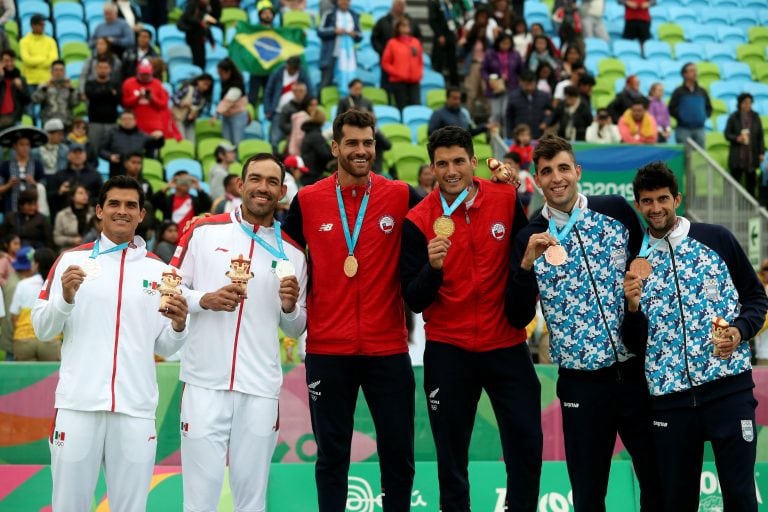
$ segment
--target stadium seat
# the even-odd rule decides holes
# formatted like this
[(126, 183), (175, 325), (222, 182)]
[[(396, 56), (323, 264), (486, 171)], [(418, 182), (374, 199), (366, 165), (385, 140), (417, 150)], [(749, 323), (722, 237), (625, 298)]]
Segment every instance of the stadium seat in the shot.
[(175, 44), (173, 45), (166, 45), (162, 47), (162, 56), (169, 68), (176, 64), (192, 64), (192, 53), (190, 49), (187, 45), (181, 45)]
[(737, 0), (711, 0), (711, 7), (721, 8), (728, 7), (726, 8), (737, 7), (741, 7), (742, 3)]
[(259, 153), (272, 153), (272, 147), (270, 143), (264, 140), (254, 139), (247, 139), (240, 142), (237, 148), (238, 156), (239, 160), (244, 162), (250, 157)]
[(755, 62), (749, 65), (752, 71), (752, 76), (755, 81), (764, 82), (768, 82), (768, 63), (764, 62)]
[(714, 63), (710, 62), (697, 62), (697, 75), (698, 81), (702, 87), (708, 87), (713, 82), (721, 79), (721, 67)]
[(398, 176), (417, 176), (419, 167), (425, 163), (429, 163), (428, 155), (425, 147), (411, 144), (393, 144), (392, 149), (388, 152), (394, 156), (389, 158), (397, 170)]
[[(766, 5), (764, 0), (741, 0), (741, 7), (746, 8), (760, 9), (765, 11)], [(765, 23), (762, 20), (761, 23)], [(764, 14), (768, 14), (766, 13), (764, 12)]]
[(685, 6), (691, 8), (705, 8), (709, 7), (709, 0), (681, 0), (680, 3)]
[(360, 26), (363, 31), (370, 31), (373, 29), (376, 20), (374, 18), (370, 13), (362, 13), (359, 20)]
[(387, 91), (379, 87), (368, 86), (363, 88), (363, 96), (371, 101), (375, 105), (389, 105), (389, 100), (388, 96)]
[(57, 25), (62, 21), (66, 19), (71, 19), (82, 22), (84, 19), (84, 10), (82, 4), (71, 2), (59, 2), (53, 5), (53, 17), (55, 20)]
[[(730, 23), (734, 26), (742, 28), (746, 30), (750, 27), (755, 25), (756, 12), (752, 9), (744, 8), (736, 8), (732, 9), (729, 9), (730, 19)], [(762, 10), (765, 11), (765, 4)]]
[(744, 89), (753, 95), (755, 102), (761, 102), (768, 101), (768, 84), (758, 83), (752, 83), (749, 89)]
[(376, 118), (378, 127), (380, 127), (386, 124), (394, 123), (398, 124), (401, 123), (401, 111), (395, 107), (386, 105), (374, 105), (374, 114)]
[(217, 119), (212, 125), (209, 118), (204, 119), (196, 119), (195, 124), (195, 139), (198, 143), (204, 139), (215, 138), (221, 138), (221, 120)]
[(172, 65), (169, 65), (168, 70), (169, 81), (175, 85), (185, 80), (189, 80), (202, 74), (203, 70), (199, 67), (192, 64), (177, 63)]
[(685, 36), (683, 28), (679, 25), (675, 23), (664, 23), (658, 26), (658, 35), (659, 39), (668, 43), (671, 45), (675, 45), (676, 43), (685, 41)]
[(605, 23), (605, 25), (611, 39), (618, 39), (623, 36), (624, 22), (623, 18), (616, 20), (611, 20)]
[(591, 57), (591, 56), (604, 57), (611, 57), (612, 55), (611, 49), (608, 43), (602, 39), (593, 37), (591, 38), (586, 38), (585, 41), (586, 54)]
[(686, 7), (680, 6), (669, 6), (668, 11), (669, 19), (679, 24), (686, 22), (697, 23), (698, 21), (695, 11)]
[(264, 136), (266, 135), (265, 131), (261, 122), (257, 120), (252, 120), (246, 127), (244, 132), (243, 139), (255, 139), (268, 140), (268, 137)]
[(434, 110), (430, 108), (422, 105), (411, 105), (404, 108), (402, 112), (403, 123), (409, 126), (417, 124), (428, 123)]
[(161, 47), (161, 48), (167, 45), (177, 44), (186, 45), (185, 34), (178, 29), (176, 25), (167, 24), (159, 27), (157, 34), (157, 39)]
[(319, 64), (320, 52), (320, 47), (313, 45), (311, 46), (306, 46), (304, 50), (304, 58), (307, 64), (307, 66), (317, 68)]
[(540, 23), (546, 27), (546, 22), (551, 25), (550, 16), (550, 9), (544, 2), (526, 2), (524, 6), (525, 18), (529, 26), (533, 23)]
[(720, 64), (721, 76), (722, 80), (730, 81), (733, 80), (752, 80), (752, 70), (746, 63), (740, 62), (729, 62)]
[(416, 138), (417, 144), (422, 146), (426, 146), (428, 139), (428, 124), (423, 124), (416, 127)]
[(639, 59), (641, 56), (641, 48), (638, 40), (633, 40), (619, 39), (614, 41), (613, 42), (613, 57), (620, 59), (625, 59), (634, 57)]
[(685, 29), (686, 36), (688, 41), (699, 44), (706, 43), (716, 43), (718, 39), (717, 33), (712, 26), (702, 25), (694, 25), (686, 28)]
[(604, 56), (597, 56), (589, 54), (585, 57), (584, 65), (590, 75), (596, 76), (598, 72), (598, 62), (603, 58), (607, 58)]
[(308, 30), (312, 28), (312, 17), (308, 12), (296, 10), (287, 10), (282, 14), (283, 18), (283, 27), (293, 27)]
[(446, 90), (443, 88), (437, 89), (430, 90), (426, 92), (426, 99), (424, 102), (428, 108), (435, 110), (444, 106), (446, 99)]
[(716, 116), (728, 113), (728, 108), (726, 102), (723, 100), (711, 97), (710, 100), (712, 107), (712, 116)]
[(157, 160), (149, 158), (143, 159), (142, 174), (149, 181), (151, 177), (164, 182), (165, 180), (164, 172), (162, 163)]
[(709, 43), (704, 45), (704, 52), (707, 60), (713, 63), (734, 62), (734, 58), (735, 50), (731, 47), (731, 43), (725, 43), (722, 42), (718, 43)]
[(763, 46), (751, 44), (744, 44), (736, 47), (736, 56), (739, 61), (748, 63), (759, 62), (765, 62), (765, 49)]
[(701, 9), (699, 12), (699, 20), (702, 25), (719, 25), (726, 26), (730, 25), (729, 9), (716, 7), (711, 7), (707, 9)]
[(364, 69), (360, 68), (357, 69), (357, 77), (363, 82), (364, 86), (374, 87), (378, 87), (380, 83), (381, 78), (381, 71), (378, 65), (369, 70)]
[(369, 71), (380, 66), (380, 57), (372, 48), (363, 50), (357, 52), (357, 61), (358, 69), (364, 69)]
[(651, 20), (659, 22), (663, 22), (674, 21), (670, 20), (668, 10), (666, 5), (659, 5), (657, 4), (650, 8)]
[(674, 51), (676, 60), (685, 62), (686, 61), (701, 61), (705, 60), (705, 54), (703, 45), (695, 43), (680, 42), (675, 45)]
[(717, 29), (718, 40), (722, 43), (735, 43), (742, 44), (747, 42), (747, 38), (742, 28), (730, 26), (718, 26)]
[(83, 61), (92, 55), (91, 49), (85, 41), (70, 41), (62, 44), (61, 55), (62, 59), (66, 62)]
[(18, 17), (23, 20), (30, 17), (35, 14), (41, 14), (47, 18), (50, 16), (50, 8), (48, 4), (41, 0), (23, 0), (16, 2)]
[(623, 62), (614, 58), (604, 58), (598, 62), (598, 75), (607, 79), (612, 79), (621, 78), (626, 76), (626, 69)]
[[(605, 9), (604, 18), (606, 22), (619, 21), (624, 21), (625, 8), (617, 3), (615, 2), (605, 2)], [(525, 13), (527, 17), (527, 10)]]
[(160, 149), (160, 155), (163, 162), (167, 165), (170, 161), (181, 158), (193, 159), (195, 156), (195, 152), (193, 144), (191, 141), (187, 140), (176, 141), (175, 139), (166, 139), (164, 146)]
[(410, 128), (404, 124), (395, 123), (380, 126), (379, 131), (389, 139), (392, 144), (397, 144), (401, 143), (410, 144), (413, 142), (413, 135)]
[(226, 7), (222, 9), (222, 13), (219, 22), (223, 25), (227, 27), (231, 27), (235, 25), (238, 21), (247, 22), (249, 21), (247, 12), (242, 9), (234, 7)]
[(328, 107), (334, 106), (338, 104), (340, 97), (338, 89), (336, 86), (326, 86), (321, 89), (320, 94), (320, 103), (325, 106)]
[(754, 90), (754, 84), (750, 81), (721, 81), (723, 80), (710, 83), (709, 93), (711, 97), (720, 99), (726, 101), (735, 100), (740, 93), (745, 92), (751, 89)]
[(726, 127), (727, 121), (730, 115), (726, 114), (721, 114), (716, 117), (715, 130), (718, 132), (724, 132)]
[[(27, 34), (31, 32), (31, 26), (30, 24), (31, 16), (21, 19), (21, 26), (22, 36)], [(46, 23), (44, 27), (44, 34), (53, 37), (54, 35), (54, 24), (50, 23)], [(68, 21), (73, 21), (72, 19)]]
[(649, 40), (644, 43), (643, 48), (645, 59), (663, 59), (672, 60), (673, 56), (670, 44), (664, 41)]
[(764, 26), (753, 26), (748, 29), (748, 38), (750, 43), (764, 46), (768, 46), (768, 27)]
[(104, 20), (103, 13), (103, 3), (87, 3), (84, 10), (85, 12), (85, 21), (90, 24), (92, 22), (101, 22)]
[(74, 61), (66, 63), (66, 76), (71, 80), (79, 78), (85, 61)]
[(660, 75), (657, 62), (653, 60), (633, 59), (627, 59), (627, 73), (631, 75), (637, 75), (643, 84), (648, 85), (656, 81), (660, 81), (662, 77)]
[(169, 178), (173, 176), (180, 171), (187, 171), (189, 175), (193, 176), (202, 181), (203, 177), (202, 167), (201, 163), (195, 160), (187, 158), (179, 158), (165, 163), (165, 171)]

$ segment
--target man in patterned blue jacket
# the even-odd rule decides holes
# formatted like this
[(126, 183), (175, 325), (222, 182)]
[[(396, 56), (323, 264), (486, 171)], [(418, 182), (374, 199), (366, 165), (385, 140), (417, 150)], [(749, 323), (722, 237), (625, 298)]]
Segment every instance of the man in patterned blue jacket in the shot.
[[(768, 309), (768, 298), (746, 255), (733, 235), (721, 226), (690, 222), (674, 213), (681, 201), (675, 176), (662, 162), (641, 167), (634, 180), (635, 205), (649, 225), (640, 258), (631, 265), (624, 284), (628, 310), (622, 330), (626, 344), (639, 353), (645, 352), (645, 374), (651, 394), (654, 446), (659, 465), (665, 512), (698, 511), (700, 478), (705, 440), (712, 444), (726, 511), (757, 511), (754, 469), (756, 454), (754, 383), (752, 377), (748, 340), (759, 331)], [(713, 320), (720, 316), (730, 325), (724, 333), (713, 333)]]
[(618, 196), (586, 197), (578, 193), (577, 184), (581, 176), (581, 168), (575, 162), (571, 145), (562, 138), (549, 136), (541, 139), (533, 154), (536, 184), (541, 188), (547, 203), (540, 214), (517, 236), (512, 255), (512, 277), (506, 302), (507, 314), (513, 327), (525, 326), (533, 318), (538, 294), (550, 332), (550, 350), (553, 363), (560, 365), (556, 392), (561, 404), (567, 466), (572, 487), (575, 512), (604, 512), (611, 460), (618, 432), (631, 456), (641, 489), (641, 509), (645, 512), (657, 512), (659, 499), (656, 468), (649, 446), (651, 441), (649, 395), (646, 389), (641, 358), (634, 356), (621, 341), (620, 328), (624, 314), (623, 282), (627, 263), (640, 247), (642, 230), (638, 217), (624, 198)]

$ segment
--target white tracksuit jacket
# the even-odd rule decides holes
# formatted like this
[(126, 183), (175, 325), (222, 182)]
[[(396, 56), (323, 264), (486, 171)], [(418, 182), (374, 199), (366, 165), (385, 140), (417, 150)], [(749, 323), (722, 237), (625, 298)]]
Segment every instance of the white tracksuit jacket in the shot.
[[(60, 255), (43, 286), (32, 312), (33, 327), (39, 339), (49, 339), (63, 330), (62, 358), (55, 402), (56, 408), (84, 411), (109, 411), (154, 420), (158, 399), (154, 354), (171, 355), (179, 349), (187, 337), (187, 330), (178, 333), (174, 331), (169, 320), (158, 312), (160, 296), (156, 289), (167, 264), (147, 251), (144, 239), (136, 237), (128, 249), (98, 256), (101, 272), (98, 278), (84, 281), (75, 295), (74, 305), (66, 303), (62, 295), (61, 276), (70, 265), (79, 265), (90, 257), (93, 243), (83, 245)], [(100, 241), (100, 251), (108, 250), (116, 245), (102, 234)]]

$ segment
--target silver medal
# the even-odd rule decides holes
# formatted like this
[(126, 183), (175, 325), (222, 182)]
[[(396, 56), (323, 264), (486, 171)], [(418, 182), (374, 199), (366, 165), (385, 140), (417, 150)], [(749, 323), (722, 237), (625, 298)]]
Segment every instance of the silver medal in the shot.
[(297, 275), (296, 274), (295, 268), (291, 261), (287, 260), (278, 260), (275, 269), (275, 275), (281, 280), (287, 277), (293, 276)]
[(85, 272), (86, 275), (85, 280), (92, 280), (96, 279), (101, 276), (102, 270), (100, 264), (94, 259), (89, 258), (80, 264), (81, 269)]

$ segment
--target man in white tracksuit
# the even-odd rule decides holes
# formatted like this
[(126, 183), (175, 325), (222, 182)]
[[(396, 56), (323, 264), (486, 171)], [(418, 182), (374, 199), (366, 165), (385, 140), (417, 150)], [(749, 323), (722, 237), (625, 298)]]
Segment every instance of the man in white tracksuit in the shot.
[(159, 295), (155, 289), (166, 266), (159, 258), (147, 252), (144, 240), (134, 235), (137, 226), (144, 216), (142, 187), (133, 178), (118, 176), (107, 181), (102, 187), (95, 213), (104, 225), (98, 241), (77, 247), (62, 254), (52, 268), (32, 312), (32, 323), (39, 339), (51, 339), (63, 330), (62, 359), (55, 401), (56, 413), (49, 440), (53, 481), (53, 511), (90, 511), (100, 467), (104, 465), (110, 509), (117, 512), (145, 512), (156, 451), (155, 411), (159, 400), (153, 354), (169, 355), (178, 350), (186, 338), (187, 304), (181, 295), (170, 298), (167, 309), (159, 313)]
[[(214, 512), (217, 508), (229, 449), (230, 481), (236, 512), (264, 511), (269, 467), (278, 437), (278, 399), (282, 378), (278, 327), (289, 337), (297, 337), (304, 331), (306, 323), (305, 301), (307, 277), (305, 253), (281, 231), (280, 223), (274, 219), (275, 206), (286, 193), (284, 166), (271, 155), (265, 153), (252, 156), (242, 167), (242, 205), (229, 213), (211, 216), (195, 224), (181, 241), (171, 264), (181, 269), (184, 292), (190, 306), (190, 337), (182, 352), (181, 379), (185, 384), (181, 402), (181, 448), (185, 512)], [(250, 259), (248, 285), (233, 284), (231, 265)]]

